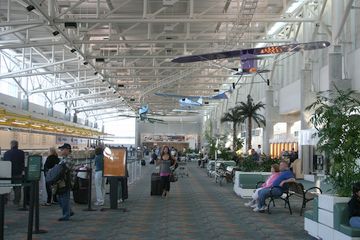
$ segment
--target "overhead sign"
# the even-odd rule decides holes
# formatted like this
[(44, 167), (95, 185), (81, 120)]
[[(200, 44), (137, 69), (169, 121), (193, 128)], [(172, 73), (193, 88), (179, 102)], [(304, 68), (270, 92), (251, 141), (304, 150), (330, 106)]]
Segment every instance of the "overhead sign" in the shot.
[[(11, 178), (11, 162), (9, 161), (0, 161), (0, 178)], [(0, 180), (0, 194), (6, 194), (11, 192), (12, 187), (8, 186), (5, 186), (12, 183), (11, 182), (11, 180)], [(3, 187), (2, 185), (6, 185)]]
[(127, 158), (126, 148), (119, 148), (111, 147), (113, 148), (106, 147), (103, 152), (104, 160), (104, 170), (103, 175), (106, 177), (125, 177), (126, 175), (126, 160), (127, 162), (126, 156)]
[(41, 155), (30, 155), (32, 156), (28, 156), (27, 160), (26, 177), (27, 181), (39, 181), (41, 176), (42, 157)]

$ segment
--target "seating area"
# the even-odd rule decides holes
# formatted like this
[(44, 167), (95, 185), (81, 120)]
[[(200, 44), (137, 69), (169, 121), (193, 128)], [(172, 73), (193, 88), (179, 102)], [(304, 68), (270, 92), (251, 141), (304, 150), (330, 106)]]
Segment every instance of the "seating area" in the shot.
[(270, 199), (268, 205), (268, 213), (270, 213), (270, 209), (271, 205), (274, 205), (275, 199), (280, 199), (284, 201), (286, 206), (288, 207), (290, 214), (292, 214), (292, 211), (290, 203), (290, 199), (294, 197), (301, 198), (299, 199), (303, 202), (302, 203), (300, 211), (300, 216), (302, 216), (303, 211), (306, 207), (306, 204), (310, 201), (315, 200), (318, 196), (318, 194), (322, 194), (322, 190), (320, 188), (316, 187), (311, 187), (305, 190), (305, 189), (302, 183), (296, 182), (289, 182), (286, 187), (287, 189), (282, 196), (277, 196), (272, 194), (272, 191), (270, 191)]

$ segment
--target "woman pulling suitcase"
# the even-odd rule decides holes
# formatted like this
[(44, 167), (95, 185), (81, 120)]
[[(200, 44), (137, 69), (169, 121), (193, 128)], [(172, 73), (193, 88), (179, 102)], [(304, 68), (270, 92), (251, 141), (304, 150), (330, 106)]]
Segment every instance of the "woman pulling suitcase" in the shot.
[(160, 173), (162, 190), (163, 190), (162, 194), (162, 198), (166, 198), (170, 189), (170, 176), (172, 173), (171, 168), (175, 168), (176, 163), (176, 159), (175, 158), (171, 156), (170, 152), (169, 147), (165, 145), (162, 149), (159, 160), (158, 161), (158, 165), (160, 165)]

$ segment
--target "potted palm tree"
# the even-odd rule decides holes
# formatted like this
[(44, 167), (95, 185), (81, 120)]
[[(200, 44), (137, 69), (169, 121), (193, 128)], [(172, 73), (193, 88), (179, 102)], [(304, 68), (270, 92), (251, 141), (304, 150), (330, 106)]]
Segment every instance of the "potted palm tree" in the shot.
[(230, 110), (223, 115), (220, 121), (223, 123), (224, 122), (231, 122), (233, 126), (232, 129), (233, 130), (232, 137), (232, 143), (233, 147), (232, 148), (234, 152), (237, 150), (237, 142), (238, 144), (237, 135), (237, 125), (244, 121), (243, 115), (241, 115), (237, 108), (231, 108)]
[(239, 105), (235, 107), (238, 115), (240, 115), (244, 117), (241, 119), (247, 119), (248, 121), (247, 139), (246, 141), (247, 145), (247, 149), (251, 147), (252, 137), (252, 122), (253, 120), (258, 124), (259, 128), (261, 124), (264, 125), (266, 124), (265, 117), (258, 112), (265, 107), (265, 103), (259, 102), (255, 104), (253, 100), (249, 94), (247, 97), (247, 102), (240, 102), (240, 104)]
[(335, 203), (340, 202), (347, 202), (351, 195), (353, 183), (360, 180), (359, 162), (360, 154), (360, 103), (354, 91), (348, 90), (344, 91), (339, 89), (335, 86), (334, 90), (325, 91), (318, 94), (315, 101), (305, 109), (314, 111), (310, 119), (310, 121), (317, 130), (318, 141), (317, 146), (319, 150), (323, 152), (325, 156), (329, 161), (329, 168), (327, 180), (331, 183), (335, 191), (336, 195), (321, 194), (319, 197), (318, 208), (319, 217), (318, 230), (318, 237), (325, 239), (329, 239), (328, 232), (332, 233), (334, 227), (332, 219), (333, 211)]

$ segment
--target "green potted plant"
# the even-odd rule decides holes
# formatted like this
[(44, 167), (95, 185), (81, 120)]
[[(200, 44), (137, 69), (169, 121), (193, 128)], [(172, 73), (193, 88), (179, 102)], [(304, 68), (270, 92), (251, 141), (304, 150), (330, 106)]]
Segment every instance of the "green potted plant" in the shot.
[(322, 92), (317, 95), (315, 102), (308, 106), (305, 110), (315, 110), (312, 115), (310, 121), (317, 130), (318, 141), (317, 148), (325, 154), (326, 158), (330, 160), (329, 164), (330, 166), (328, 179), (331, 183), (338, 196), (351, 196), (353, 183), (360, 180), (360, 175), (358, 161), (360, 157), (360, 102), (354, 92), (350, 90), (344, 91), (335, 87), (333, 91)]
[(315, 224), (318, 231), (316, 235), (323, 239), (330, 239), (337, 230), (335, 230), (333, 222), (328, 219), (334, 219), (333, 214), (335, 203), (348, 201), (352, 191), (352, 184), (360, 179), (359, 165), (360, 151), (360, 103), (354, 91), (348, 90), (341, 90), (335, 87), (334, 90), (319, 93), (316, 98), (315, 102), (305, 109), (314, 111), (310, 119), (310, 121), (317, 130), (318, 141), (317, 145), (318, 149), (324, 153), (329, 162), (329, 169), (327, 179), (332, 185), (335, 191), (336, 195), (320, 194), (318, 201), (318, 222), (313, 222), (305, 217), (305, 231), (309, 226), (308, 222)]

